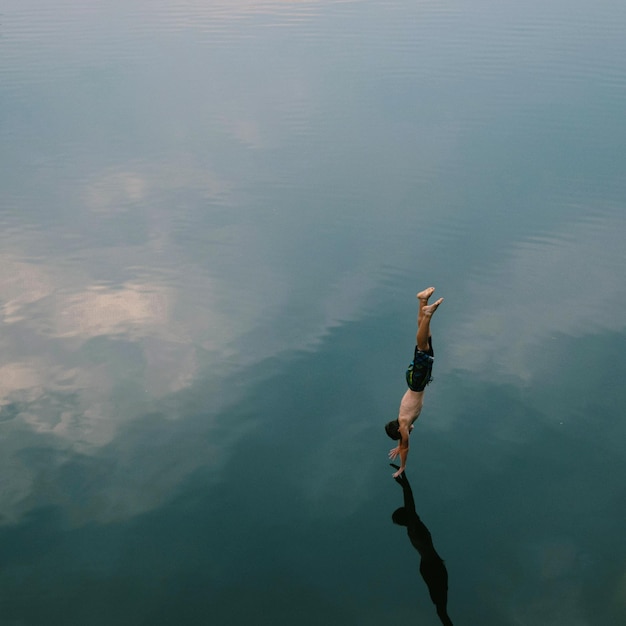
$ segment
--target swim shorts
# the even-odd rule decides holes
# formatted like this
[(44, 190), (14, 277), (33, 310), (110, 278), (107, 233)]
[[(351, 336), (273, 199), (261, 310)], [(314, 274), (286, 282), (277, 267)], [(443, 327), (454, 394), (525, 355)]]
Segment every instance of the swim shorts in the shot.
[(421, 351), (416, 346), (413, 360), (406, 372), (406, 379), (408, 387), (413, 391), (418, 392), (423, 391), (427, 385), (431, 382), (432, 378), (431, 376), (434, 359), (434, 354), (432, 346), (432, 342), (429, 338), (429, 348), (427, 352)]

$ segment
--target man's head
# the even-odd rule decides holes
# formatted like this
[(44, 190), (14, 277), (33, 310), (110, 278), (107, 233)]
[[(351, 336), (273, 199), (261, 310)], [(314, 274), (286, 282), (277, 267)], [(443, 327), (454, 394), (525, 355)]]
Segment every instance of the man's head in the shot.
[(385, 426), (385, 430), (387, 434), (391, 439), (396, 440), (400, 440), (401, 436), (399, 432), (399, 423), (397, 419), (387, 423)]

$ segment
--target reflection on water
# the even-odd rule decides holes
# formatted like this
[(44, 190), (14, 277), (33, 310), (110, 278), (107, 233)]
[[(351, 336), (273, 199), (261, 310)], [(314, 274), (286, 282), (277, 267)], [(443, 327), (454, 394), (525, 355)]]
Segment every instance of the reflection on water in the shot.
[[(387, 577), (387, 554), (361, 548), (375, 533), (372, 505), (391, 495), (381, 476), (379, 424), (393, 417), (407, 339), (414, 337), (413, 310), (405, 298), (428, 279), (450, 294), (438, 326), (445, 337), (416, 448), (416, 463), (437, 467), (446, 490), (419, 489), (424, 510), (453, 505), (474, 520), (479, 507), (496, 508), (506, 533), (488, 519), (473, 534), (482, 556), (473, 593), (454, 592), (455, 613), (482, 625), (556, 623), (560, 610), (576, 626), (623, 622), (626, 562), (616, 549), (625, 513), (619, 478), (624, 472), (624, 291), (625, 170), (626, 11), (618, 0), (530, 2), (376, 0), (4, 0), (0, 22), (0, 496), (2, 577), (15, 624), (153, 624), (165, 607), (161, 623), (251, 623), (335, 623), (377, 626), (393, 617), (410, 622), (416, 607), (376, 596)], [(531, 537), (518, 497), (534, 502), (526, 510), (546, 512)], [(438, 562), (428, 541), (419, 540), (426, 575)], [(597, 580), (608, 590), (601, 607), (584, 590)], [(446, 534), (456, 541), (458, 520), (445, 518)], [(399, 565), (412, 577), (412, 560)], [(519, 477), (534, 475), (532, 488)]]
[[(422, 521), (416, 511), (414, 496), (407, 475), (404, 473), (395, 479), (401, 486), (403, 490), (404, 505), (393, 512), (392, 519), (394, 524), (405, 526), (411, 543), (420, 555), (419, 571), (427, 586), (432, 601), (436, 608), (437, 614), (444, 626), (452, 626), (452, 622), (447, 612), (448, 590), (448, 573), (444, 562), (435, 549), (430, 531)], [(391, 464), (394, 468), (399, 469), (397, 465)]]

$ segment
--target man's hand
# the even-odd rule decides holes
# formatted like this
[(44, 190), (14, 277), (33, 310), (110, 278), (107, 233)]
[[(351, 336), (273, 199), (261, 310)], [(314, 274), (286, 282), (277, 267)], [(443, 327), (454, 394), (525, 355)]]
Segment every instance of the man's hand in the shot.
[(402, 474), (405, 468), (409, 449), (409, 434), (410, 432), (406, 424), (400, 424), (399, 430), (400, 438), (397, 447), (389, 451), (389, 459), (392, 460), (399, 456), (401, 468), (393, 475), (395, 479)]
[(394, 460), (400, 453), (400, 445), (397, 446), (397, 447), (390, 450), (388, 456), (390, 460)]
[(393, 474), (393, 478), (400, 482), (404, 476), (405, 466), (402, 466), (398, 468), (398, 470)]
[(394, 473), (393, 476), (397, 483), (398, 483), (402, 486), (405, 486), (404, 485), (407, 481), (406, 475), (404, 473), (404, 469), (402, 469), (397, 465), (393, 463), (390, 463), (390, 466), (394, 467), (399, 472)]

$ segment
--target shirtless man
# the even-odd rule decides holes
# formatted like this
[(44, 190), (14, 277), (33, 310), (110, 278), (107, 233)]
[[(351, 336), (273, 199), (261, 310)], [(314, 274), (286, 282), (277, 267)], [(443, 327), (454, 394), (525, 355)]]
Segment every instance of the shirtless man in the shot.
[(414, 358), (406, 373), (406, 379), (409, 388), (404, 395), (400, 405), (398, 419), (386, 424), (385, 429), (389, 437), (395, 440), (400, 440), (398, 446), (389, 451), (389, 458), (393, 461), (399, 454), (400, 458), (400, 467), (392, 476), (398, 478), (405, 470), (409, 447), (409, 436), (420, 413), (423, 405), (424, 389), (431, 379), (432, 366), (434, 359), (430, 329), (431, 318), (438, 306), (443, 302), (443, 297), (429, 306), (428, 301), (436, 288), (430, 286), (416, 295), (419, 302), (418, 325)]

